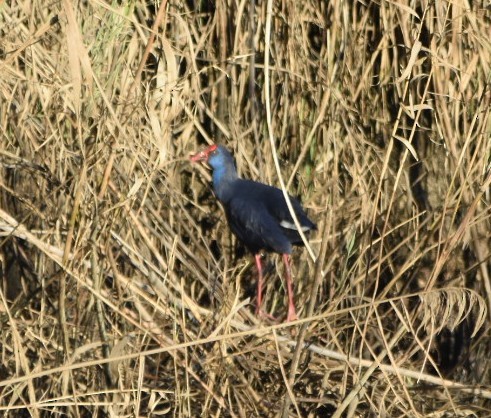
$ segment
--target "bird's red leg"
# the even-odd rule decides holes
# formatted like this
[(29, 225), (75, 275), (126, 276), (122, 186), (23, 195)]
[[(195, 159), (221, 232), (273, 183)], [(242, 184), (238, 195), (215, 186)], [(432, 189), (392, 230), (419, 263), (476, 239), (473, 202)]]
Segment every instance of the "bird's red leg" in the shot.
[(289, 254), (283, 254), (283, 259), (285, 267), (285, 272), (287, 284), (288, 300), (288, 307), (287, 322), (289, 322), (298, 319), (295, 309), (293, 293), (293, 285), (292, 281), (291, 270), (289, 262)]
[(263, 274), (262, 269), (261, 259), (261, 255), (259, 254), (255, 254), (255, 260), (257, 268), (258, 273), (257, 292), (257, 296), (256, 315), (260, 314), (261, 309), (262, 299)]

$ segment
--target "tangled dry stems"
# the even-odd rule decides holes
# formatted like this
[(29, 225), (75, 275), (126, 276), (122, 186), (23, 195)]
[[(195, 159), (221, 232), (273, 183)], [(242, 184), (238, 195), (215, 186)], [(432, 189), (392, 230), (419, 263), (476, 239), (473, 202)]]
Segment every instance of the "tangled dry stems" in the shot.
[[(437, 416), (479, 416), (490, 411), (489, 317), (491, 313), (490, 254), (490, 125), (489, 112), (490, 24), (485, 2), (461, 3), (385, 2), (379, 3), (313, 2), (181, 2), (109, 4), (97, 1), (74, 3), (64, 0), (48, 9), (39, 1), (1, 3), (0, 56), (1, 275), (2, 355), (0, 409), (10, 416), (130, 416)], [(276, 185), (280, 174), (291, 194), (299, 195), (320, 229), (310, 240), (315, 262), (301, 249), (294, 254), (296, 292), (301, 320), (293, 324), (272, 324), (253, 317), (254, 266), (227, 230), (223, 213), (210, 192), (208, 171), (188, 164), (188, 155), (211, 140), (224, 143), (234, 152), (241, 174)], [(285, 316), (284, 292), (272, 254), (265, 297), (269, 311)]]

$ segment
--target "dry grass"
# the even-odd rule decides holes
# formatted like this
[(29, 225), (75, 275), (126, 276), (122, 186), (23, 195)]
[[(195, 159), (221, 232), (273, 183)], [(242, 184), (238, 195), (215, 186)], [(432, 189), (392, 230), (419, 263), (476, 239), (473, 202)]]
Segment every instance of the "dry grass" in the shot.
[[(490, 175), (491, 141), (490, 105), (491, 25), (488, 2), (318, 2), (314, 1), (240, 2), (102, 2), (98, 0), (46, 2), (21, 0), (0, 2), (0, 236), (2, 288), (0, 294), (1, 336), (0, 409), (7, 416), (229, 416), (233, 417), (482, 416), (491, 415), (491, 382)], [(299, 195), (320, 230), (309, 240), (316, 262), (302, 249), (294, 253), (295, 288), (301, 321), (276, 325), (254, 318), (255, 268), (228, 232), (223, 213), (211, 193), (206, 169), (189, 164), (188, 155), (212, 140), (232, 148), (242, 175), (279, 185), (279, 173), (292, 194)], [(269, 255), (270, 271), (265, 292), (267, 309), (284, 318), (286, 303), (276, 256)]]

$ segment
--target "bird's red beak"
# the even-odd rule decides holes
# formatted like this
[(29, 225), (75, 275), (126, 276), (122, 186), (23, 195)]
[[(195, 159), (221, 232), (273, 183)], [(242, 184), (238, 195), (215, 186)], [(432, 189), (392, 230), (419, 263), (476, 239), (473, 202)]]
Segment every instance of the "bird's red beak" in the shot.
[(217, 149), (217, 145), (214, 144), (205, 149), (190, 157), (190, 160), (193, 162), (208, 161), (209, 155)]

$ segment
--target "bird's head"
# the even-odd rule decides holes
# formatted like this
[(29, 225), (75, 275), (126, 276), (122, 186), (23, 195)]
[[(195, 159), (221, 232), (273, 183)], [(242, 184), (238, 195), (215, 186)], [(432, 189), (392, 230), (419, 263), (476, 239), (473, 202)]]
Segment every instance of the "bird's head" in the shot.
[(212, 180), (213, 178), (213, 186), (216, 196), (223, 202), (230, 198), (233, 191), (231, 187), (232, 183), (238, 178), (233, 158), (229, 151), (224, 146), (214, 144), (190, 157), (190, 160), (194, 162), (207, 162), (212, 167), (213, 171)]
[(191, 162), (207, 162), (213, 169), (217, 169), (224, 166), (229, 162), (233, 162), (232, 157), (226, 148), (220, 145), (213, 144), (205, 149), (190, 157)]

